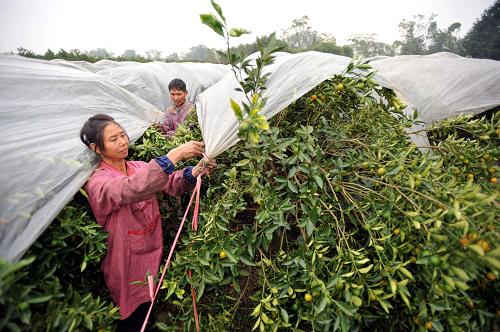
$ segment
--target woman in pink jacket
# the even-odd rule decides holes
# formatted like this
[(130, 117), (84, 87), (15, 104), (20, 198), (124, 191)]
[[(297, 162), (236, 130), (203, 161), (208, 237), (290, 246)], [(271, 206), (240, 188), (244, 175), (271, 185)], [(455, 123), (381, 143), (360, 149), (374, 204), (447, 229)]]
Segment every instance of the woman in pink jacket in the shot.
[(139, 331), (145, 318), (150, 301), (148, 286), (136, 283), (145, 281), (147, 273), (156, 277), (160, 265), (163, 247), (162, 227), (156, 193), (163, 192), (176, 197), (192, 189), (203, 167), (211, 171), (215, 166), (215, 162), (211, 160), (204, 166), (201, 161), (197, 166), (174, 171), (174, 167), (179, 161), (202, 156), (205, 145), (201, 142), (192, 141), (173, 149), (164, 156), (156, 158), (148, 163), (140, 161), (125, 161), (128, 154), (129, 139), (124, 129), (110, 116), (99, 114), (88, 119), (82, 128), (80, 134), (81, 140), (100, 157), (101, 161), (97, 169), (88, 180), (84, 187), (88, 195), (91, 208), (97, 221), (109, 234), (107, 241), (108, 251), (101, 268), (113, 300), (120, 308), (121, 321), (118, 326), (118, 331)]

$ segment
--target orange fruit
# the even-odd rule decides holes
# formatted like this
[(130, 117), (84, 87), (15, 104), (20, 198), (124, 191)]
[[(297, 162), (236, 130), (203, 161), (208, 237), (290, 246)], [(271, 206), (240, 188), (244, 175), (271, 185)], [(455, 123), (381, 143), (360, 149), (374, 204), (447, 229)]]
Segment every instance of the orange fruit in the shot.
[(478, 238), (478, 234), (476, 233), (468, 233), (467, 235), (467, 239), (473, 241), (477, 239)]
[(464, 237), (465, 238), (460, 239), (459, 242), (462, 247), (466, 247), (469, 244), (470, 240)]
[(225, 259), (227, 256), (225, 251), (223, 250), (222, 249), (219, 253), (219, 258), (221, 259)]
[(492, 184), (496, 184), (497, 182), (497, 178), (493, 177), (490, 179), (490, 181)]
[(487, 273), (486, 274), (486, 278), (491, 281), (493, 281), (497, 279), (496, 275), (494, 273), (490, 272), (489, 272)]
[(485, 251), (483, 252), (488, 252), (490, 250), (490, 246), (488, 242), (489, 241), (483, 240), (479, 240), (478, 243), (482, 248)]
[(304, 300), (307, 302), (312, 302), (313, 298), (311, 294), (310, 293), (306, 293), (304, 296)]

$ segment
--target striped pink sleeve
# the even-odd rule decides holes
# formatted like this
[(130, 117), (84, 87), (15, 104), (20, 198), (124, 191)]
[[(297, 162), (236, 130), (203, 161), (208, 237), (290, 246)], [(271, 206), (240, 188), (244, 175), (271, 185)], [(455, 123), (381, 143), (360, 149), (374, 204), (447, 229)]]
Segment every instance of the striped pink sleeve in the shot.
[(85, 185), (85, 189), (88, 194), (90, 205), (96, 217), (107, 215), (119, 209), (124, 205), (138, 202), (152, 198), (157, 193), (163, 190), (171, 182), (178, 182), (170, 175), (165, 173), (156, 161), (152, 160), (144, 167), (136, 170), (134, 174), (129, 176), (114, 176), (103, 170), (97, 170), (91, 177)]

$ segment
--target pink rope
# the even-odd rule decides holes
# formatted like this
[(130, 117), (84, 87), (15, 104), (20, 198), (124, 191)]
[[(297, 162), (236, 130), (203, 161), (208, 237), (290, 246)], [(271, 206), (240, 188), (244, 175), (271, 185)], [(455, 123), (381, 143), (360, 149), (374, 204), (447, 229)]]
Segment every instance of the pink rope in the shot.
[[(195, 189), (194, 189), (180, 225), (173, 243), (171, 247), (164, 267), (161, 276), (157, 285), (156, 290), (153, 295), (154, 282), (152, 276), (148, 277), (149, 290), (150, 290), (151, 303), (146, 316), (140, 332), (144, 332), (156, 298), (159, 292), (163, 280), (170, 263), (174, 251), (185, 222), (192, 203), (195, 196), (196, 198), (192, 223), (192, 229), (196, 232), (198, 225), (198, 218), (200, 197), (201, 185), (201, 177), (207, 172), (203, 169), (201, 173), (197, 176)], [(197, 308), (196, 307), (196, 295), (193, 287), (191, 284), (191, 292), (193, 303), (193, 308), (196, 326), (196, 331), (199, 332), (200, 330)], [(191, 278), (191, 271), (188, 271), (189, 278)], [(204, 157), (208, 159), (208, 158), (204, 153)]]

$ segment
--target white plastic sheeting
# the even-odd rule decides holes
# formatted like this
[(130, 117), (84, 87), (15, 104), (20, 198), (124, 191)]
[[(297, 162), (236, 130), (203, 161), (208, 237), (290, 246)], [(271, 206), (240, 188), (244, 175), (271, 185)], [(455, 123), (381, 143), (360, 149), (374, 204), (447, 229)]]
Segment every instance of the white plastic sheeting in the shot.
[(144, 100), (121, 88), (106, 78), (87, 71), (68, 67), (56, 62), (50, 62), (14, 56), (0, 56), (0, 257), (16, 261), (37, 238), (84, 183), (97, 162), (92, 154), (79, 139), (79, 130), (88, 118), (99, 113), (111, 114), (126, 129), (132, 140), (139, 138), (151, 123), (160, 121), (162, 113)]
[(161, 62), (139, 63), (130, 62), (117, 66), (110, 61), (102, 64), (103, 59), (96, 64), (102, 68), (105, 64), (110, 68), (97, 71), (97, 74), (107, 77), (122, 87), (147, 101), (159, 109), (164, 110), (172, 104), (171, 100), (169, 96), (168, 85), (173, 78), (180, 78), (186, 82), (188, 93), (188, 98), (192, 103), (196, 99), (197, 95), (219, 80), (228, 73), (230, 69), (228, 66), (212, 64), (186, 63), (165, 63)]
[(373, 61), (372, 66), (377, 69), (382, 81), (389, 87), (394, 89), (419, 112), (419, 116), (426, 126), (434, 122), (448, 118), (461, 113), (477, 114), (500, 105), (500, 61), (481, 59), (466, 58), (453, 54), (443, 52), (425, 56), (409, 55), (394, 57)]
[[(376, 78), (384, 86), (395, 90), (400, 98), (409, 104), (408, 112), (414, 108), (418, 110), (425, 125), (461, 113), (479, 113), (500, 105), (500, 61), (465, 58), (447, 53), (440, 53), (427, 56), (401, 56), (374, 60), (371, 64), (378, 70)], [(343, 71), (351, 59), (331, 54), (314, 52), (281, 55), (276, 58), (275, 63), (267, 67), (266, 72), (271, 72), (263, 97), (269, 98), (261, 113), (268, 119), (323, 81)], [(238, 122), (229, 105), (230, 97), (240, 103), (245, 96), (234, 89), (239, 85), (232, 75), (228, 74), (225, 78), (200, 95), (197, 104), (197, 111), (207, 153), (210, 157), (215, 157), (237, 142)], [(419, 145), (426, 145), (427, 139), (424, 132), (423, 136), (411, 138)]]

